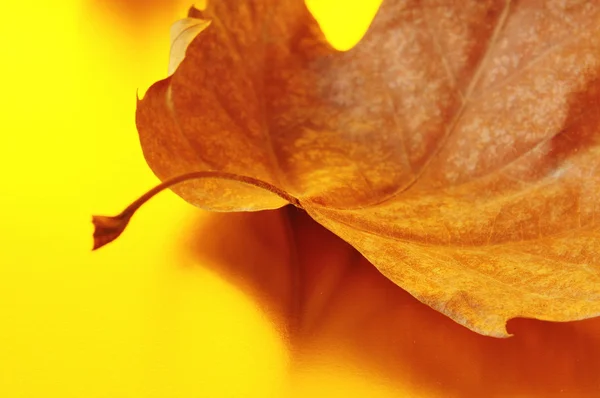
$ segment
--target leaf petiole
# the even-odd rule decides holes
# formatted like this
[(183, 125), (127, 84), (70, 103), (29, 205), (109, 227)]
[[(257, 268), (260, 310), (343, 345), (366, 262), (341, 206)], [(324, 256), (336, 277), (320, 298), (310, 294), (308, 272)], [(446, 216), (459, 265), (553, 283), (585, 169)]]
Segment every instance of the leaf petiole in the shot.
[(151, 189), (133, 202), (119, 214), (115, 216), (92, 216), (92, 222), (95, 228), (93, 235), (94, 241), (93, 250), (96, 250), (118, 238), (127, 226), (131, 218), (140, 207), (155, 195), (166, 189), (183, 182), (196, 179), (214, 178), (241, 182), (250, 185), (270, 191), (298, 208), (302, 208), (299, 200), (273, 185), (269, 183), (251, 177), (243, 176), (225, 172), (215, 171), (199, 171), (180, 175), (165, 181)]

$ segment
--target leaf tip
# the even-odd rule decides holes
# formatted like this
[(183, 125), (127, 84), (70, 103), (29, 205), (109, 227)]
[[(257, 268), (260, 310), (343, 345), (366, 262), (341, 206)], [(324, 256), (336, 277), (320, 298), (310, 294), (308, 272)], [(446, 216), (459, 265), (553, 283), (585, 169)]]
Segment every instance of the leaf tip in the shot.
[(502, 339), (510, 338), (515, 335), (511, 333), (507, 330), (507, 322), (509, 318), (504, 318), (500, 316), (493, 316), (489, 321), (489, 323), (477, 324), (472, 323), (463, 325), (469, 329), (485, 336)]
[(188, 17), (193, 18), (199, 18), (204, 19), (204, 14), (203, 12), (207, 9), (208, 3), (206, 0), (201, 0), (196, 3), (191, 5), (188, 10)]

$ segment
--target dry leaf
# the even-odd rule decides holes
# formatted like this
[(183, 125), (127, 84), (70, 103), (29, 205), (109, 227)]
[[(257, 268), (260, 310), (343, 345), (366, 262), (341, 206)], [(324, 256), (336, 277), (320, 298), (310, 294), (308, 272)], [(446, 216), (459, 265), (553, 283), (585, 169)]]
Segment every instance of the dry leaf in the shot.
[[(162, 179), (198, 170), (214, 170), (252, 177), (272, 184), (296, 199), (312, 218), (351, 244), (388, 278), (420, 300), (474, 331), (491, 336), (506, 336), (505, 322), (512, 317), (528, 317), (561, 322), (600, 315), (600, 240), (596, 199), (600, 190), (600, 4), (583, 1), (474, 1), (460, 2), (384, 1), (364, 39), (350, 51), (338, 52), (328, 44), (302, 1), (258, 1), (220, 0), (202, 12), (192, 9), (189, 17), (212, 21), (188, 46), (186, 56), (172, 76), (153, 85), (138, 105), (137, 123), (144, 154), (152, 170)], [(225, 211), (275, 209), (287, 202), (271, 192), (232, 181), (212, 179), (188, 182), (172, 189), (187, 201), (205, 209)]]

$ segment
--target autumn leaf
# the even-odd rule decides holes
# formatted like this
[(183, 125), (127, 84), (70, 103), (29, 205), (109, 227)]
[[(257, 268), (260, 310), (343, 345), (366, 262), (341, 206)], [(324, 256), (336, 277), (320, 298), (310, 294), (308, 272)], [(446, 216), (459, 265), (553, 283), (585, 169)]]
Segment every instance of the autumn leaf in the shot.
[(189, 43), (185, 57), (171, 76), (153, 85), (138, 104), (137, 124), (146, 161), (162, 181), (186, 173), (206, 170), (252, 178), (275, 188), (268, 190), (229, 179), (205, 178), (182, 183), (171, 188), (189, 203), (213, 211), (253, 211), (283, 207), (290, 197), (315, 220), (351, 244), (385, 276), (424, 303), (474, 331), (491, 336), (507, 336), (505, 321), (517, 317), (556, 321), (576, 320), (600, 315), (600, 240), (596, 201), (600, 188), (600, 7), (591, 2), (476, 1), (458, 2), (384, 1), (366, 36), (348, 52), (337, 51), (328, 43), (302, 1), (245, 1), (224, 0), (212, 3), (203, 11), (192, 9), (189, 16), (208, 26)]

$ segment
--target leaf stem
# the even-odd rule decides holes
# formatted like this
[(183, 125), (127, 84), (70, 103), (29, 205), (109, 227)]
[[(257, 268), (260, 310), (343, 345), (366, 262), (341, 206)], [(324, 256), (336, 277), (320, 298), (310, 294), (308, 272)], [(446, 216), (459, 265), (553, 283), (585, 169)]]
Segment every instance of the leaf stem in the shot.
[(92, 216), (92, 222), (95, 228), (93, 236), (94, 240), (93, 251), (111, 242), (120, 236), (128, 224), (131, 218), (140, 207), (150, 199), (162, 191), (173, 186), (186, 181), (198, 179), (214, 178), (240, 182), (270, 191), (298, 208), (302, 208), (299, 200), (273, 185), (269, 183), (251, 177), (243, 176), (225, 172), (215, 171), (200, 171), (183, 174), (165, 181), (151, 189), (129, 205), (119, 214), (115, 216)]

